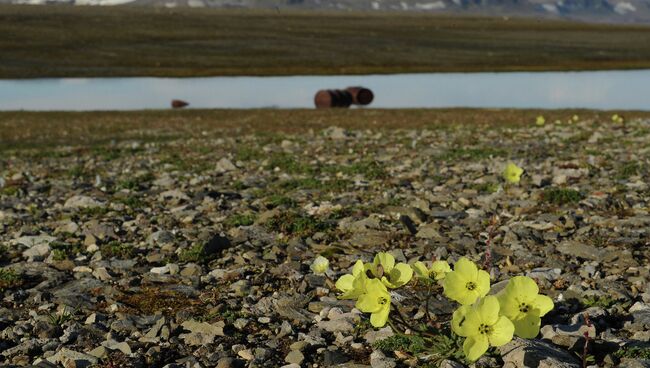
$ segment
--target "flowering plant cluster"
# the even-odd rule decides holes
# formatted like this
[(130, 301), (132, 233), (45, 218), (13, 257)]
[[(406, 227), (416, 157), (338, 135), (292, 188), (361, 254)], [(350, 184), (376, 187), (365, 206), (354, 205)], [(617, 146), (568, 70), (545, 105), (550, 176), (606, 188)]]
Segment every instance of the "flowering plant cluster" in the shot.
[[(412, 281), (427, 285), (430, 291), (432, 286), (442, 288), (444, 296), (458, 303), (458, 307), (446, 322), (450, 331), (458, 337), (463, 337), (462, 350), (467, 360), (474, 361), (484, 354), (490, 346), (501, 346), (509, 342), (516, 335), (523, 338), (533, 338), (538, 335), (542, 317), (554, 307), (552, 300), (547, 296), (539, 294), (538, 286), (530, 277), (517, 276), (510, 279), (506, 287), (494, 295), (490, 295), (490, 275), (485, 270), (479, 269), (475, 263), (464, 257), (455, 262), (453, 269), (443, 260), (434, 261), (429, 267), (421, 261), (410, 265), (403, 263), (397, 263), (391, 253), (379, 252), (372, 262), (357, 261), (353, 267), (351, 273), (341, 276), (336, 283), (336, 287), (341, 293), (338, 298), (356, 300), (355, 307), (365, 313), (370, 313), (370, 322), (375, 328), (383, 327), (388, 323), (396, 330), (390, 319), (395, 299), (403, 298), (395, 290), (408, 284)], [(409, 333), (432, 335), (428, 330), (414, 328)], [(404, 316), (395, 308), (399, 321), (405, 324)], [(430, 323), (429, 327), (435, 325), (441, 327), (441, 323)]]

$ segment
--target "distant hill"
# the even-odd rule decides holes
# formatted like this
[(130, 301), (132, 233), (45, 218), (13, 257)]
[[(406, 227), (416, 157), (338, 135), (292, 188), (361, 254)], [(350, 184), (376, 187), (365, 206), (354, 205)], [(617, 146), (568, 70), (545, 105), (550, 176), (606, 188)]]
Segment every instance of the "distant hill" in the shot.
[(286, 9), (360, 11), (410, 11), (443, 14), (538, 17), (552, 19), (561, 19), (593, 22), (616, 23), (650, 23), (650, 0), (0, 0), (0, 4), (4, 3), (27, 4), (61, 4), (86, 5), (121, 5), (125, 4), (164, 7), (203, 7), (226, 8), (274, 8), (280, 11)]

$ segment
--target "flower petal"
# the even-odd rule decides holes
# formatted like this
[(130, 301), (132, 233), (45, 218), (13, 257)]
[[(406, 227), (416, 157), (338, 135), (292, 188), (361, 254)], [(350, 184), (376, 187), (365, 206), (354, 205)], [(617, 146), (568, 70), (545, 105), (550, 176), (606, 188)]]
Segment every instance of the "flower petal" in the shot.
[(379, 252), (375, 257), (373, 262), (376, 268), (377, 265), (381, 265), (383, 268), (384, 273), (390, 273), (392, 270), (395, 264), (395, 260), (393, 256), (389, 253), (385, 252)]
[(381, 304), (379, 303), (379, 299), (377, 295), (371, 294), (364, 294), (358, 297), (355, 307), (363, 312), (368, 313), (374, 313), (381, 309)]
[(413, 270), (408, 264), (404, 263), (399, 263), (393, 268), (389, 274), (390, 281), (396, 286), (393, 287), (400, 287), (404, 285), (410, 281), (413, 275)]
[(496, 323), (499, 318), (499, 313), (500, 307), (498, 299), (494, 296), (486, 296), (485, 298), (481, 299), (480, 303), (477, 307), (476, 310), (480, 317), (482, 323), (488, 325), (492, 325)]
[(358, 260), (353, 267), (352, 271), (352, 275), (356, 276), (361, 273), (365, 272), (364, 264), (363, 261), (359, 260)]
[(462, 257), (455, 263), (454, 268), (454, 272), (461, 274), (469, 280), (477, 280), (477, 275), (478, 269), (475, 263), (471, 261), (464, 257)]
[(499, 299), (500, 307), (500, 314), (505, 316), (512, 320), (517, 319), (520, 313), (519, 305), (513, 294), (506, 289), (504, 289), (495, 296)]
[(515, 327), (511, 321), (505, 316), (500, 316), (496, 323), (492, 325), (492, 329), (488, 336), (490, 345), (495, 346), (500, 346), (504, 345), (512, 340)]
[(545, 295), (537, 295), (534, 300), (532, 304), (533, 308), (538, 309), (539, 311), (539, 317), (543, 316), (548, 313), (548, 312), (554, 308), (554, 304), (551, 298)]
[(478, 272), (476, 282), (477, 286), (475, 290), (478, 293), (480, 297), (487, 295), (490, 289), (490, 278), (489, 273), (483, 270), (478, 270)]
[(384, 304), (381, 304), (381, 299), (384, 299), (390, 303), (390, 295), (387, 291), (386, 288), (379, 279), (371, 279), (366, 281), (366, 293), (360, 296), (356, 304), (356, 308), (364, 312), (369, 313), (373, 313), (381, 309)]
[(487, 337), (480, 334), (475, 336), (467, 337), (463, 345), (463, 350), (466, 356), (469, 361), (475, 361), (483, 355), (487, 351), (489, 344)]
[(464, 303), (460, 302), (466, 298), (467, 298), (468, 291), (466, 287), (467, 279), (462, 275), (455, 271), (449, 273), (443, 281), (444, 295), (451, 299), (456, 301), (462, 304), (472, 304), (470, 303)]
[(522, 318), (512, 321), (514, 325), (515, 329), (515, 334), (523, 338), (531, 339), (536, 337), (539, 333), (541, 321), (540, 317), (533, 313), (528, 313)]
[(466, 315), (470, 308), (470, 305), (462, 305), (454, 311), (452, 318), (451, 327), (453, 332), (460, 336), (466, 336), (464, 327), (465, 319)]
[(336, 289), (340, 291), (345, 292), (349, 291), (353, 289), (353, 282), (355, 278), (354, 276), (349, 274), (345, 274), (338, 279), (335, 284)]
[(524, 276), (516, 276), (511, 278), (506, 288), (506, 292), (511, 292), (518, 302), (523, 303), (529, 303), (533, 302), (539, 291), (538, 287), (534, 280), (528, 277)]
[(390, 311), (390, 304), (391, 303), (387, 304), (381, 309), (377, 312), (371, 314), (370, 321), (373, 327), (378, 328), (384, 327), (388, 319)]
[(415, 273), (419, 278), (428, 279), (429, 277), (429, 272), (426, 266), (423, 262), (419, 261), (416, 261), (412, 266), (412, 268)]

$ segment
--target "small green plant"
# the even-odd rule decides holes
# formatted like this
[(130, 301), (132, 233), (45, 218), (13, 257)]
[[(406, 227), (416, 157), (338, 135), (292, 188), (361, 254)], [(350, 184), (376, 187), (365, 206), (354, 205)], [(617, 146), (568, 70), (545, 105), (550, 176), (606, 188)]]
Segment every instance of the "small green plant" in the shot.
[(202, 259), (204, 244), (195, 244), (189, 248), (185, 249), (180, 253), (179, 258), (182, 262), (197, 262)]
[(118, 201), (128, 207), (132, 209), (137, 209), (146, 206), (146, 202), (142, 200), (139, 196), (134, 195), (130, 195), (130, 196), (120, 198)]
[(9, 185), (0, 189), (0, 194), (2, 194), (8, 196), (14, 196), (18, 194), (20, 189), (19, 188), (18, 186)]
[(296, 201), (289, 197), (282, 195), (274, 194), (266, 198), (265, 203), (267, 207), (272, 208), (283, 206), (288, 208), (292, 208), (296, 206)]
[(10, 269), (6, 269), (2, 268), (0, 271), (0, 291), (4, 291), (4, 290), (16, 287), (22, 284), (22, 280), (20, 276), (14, 270)]
[(318, 232), (324, 232), (334, 228), (334, 223), (323, 221), (315, 217), (294, 212), (288, 211), (286, 212), (282, 212), (271, 218), (265, 225), (271, 230), (283, 233), (292, 236), (308, 237)]
[(69, 311), (67, 305), (62, 311), (61, 313), (49, 313), (48, 311), (48, 318), (51, 325), (56, 326), (61, 326), (67, 322), (73, 319), (75, 311)]
[(616, 176), (617, 179), (628, 179), (633, 176), (638, 175), (640, 171), (640, 166), (635, 162), (629, 162), (620, 167)]
[(585, 297), (581, 300), (581, 304), (585, 307), (599, 307), (607, 309), (611, 307), (617, 303), (616, 299), (608, 295), (604, 295), (600, 296), (593, 295)]
[(377, 341), (372, 345), (377, 349), (379, 349), (385, 352), (402, 351), (415, 355), (425, 351), (425, 341), (423, 337), (416, 335), (397, 334)]
[(266, 169), (272, 170), (278, 168), (282, 171), (289, 173), (295, 174), (304, 173), (310, 173), (314, 171), (310, 165), (303, 163), (299, 161), (292, 155), (285, 153), (273, 153), (270, 158)]
[(100, 247), (100, 251), (103, 257), (107, 258), (111, 258), (115, 257), (121, 259), (129, 259), (133, 257), (136, 253), (135, 249), (131, 244), (123, 243), (116, 241), (111, 242)]
[(75, 245), (63, 242), (55, 241), (51, 243), (50, 242), (50, 246), (54, 260), (58, 261), (62, 261), (70, 258), (77, 254), (80, 250), (79, 245)]
[(84, 176), (87, 175), (83, 166), (81, 165), (76, 165), (69, 169), (67, 173), (69, 177), (75, 178), (79, 178)]
[(225, 225), (229, 227), (250, 226), (255, 222), (256, 218), (255, 214), (251, 213), (242, 213), (240, 214), (235, 214), (227, 218), (224, 222)]
[(548, 188), (542, 192), (542, 200), (549, 203), (557, 205), (563, 205), (572, 203), (576, 203), (584, 198), (583, 194), (578, 191), (572, 189), (560, 188)]
[(499, 189), (499, 184), (495, 183), (482, 183), (480, 184), (474, 184), (470, 186), (473, 189), (482, 194), (486, 193), (489, 194), (496, 193)]
[(348, 167), (343, 167), (341, 171), (346, 174), (352, 175), (357, 174), (361, 174), (367, 179), (372, 180), (376, 180), (388, 178), (388, 174), (382, 164), (376, 161), (372, 160), (373, 161), (365, 161), (357, 162)]
[(244, 161), (259, 160), (263, 158), (264, 158), (264, 153), (260, 151), (249, 147), (243, 146), (245, 147), (240, 147), (237, 151), (235, 155), (235, 159), (239, 161)]
[(232, 185), (232, 189), (234, 190), (241, 191), (247, 188), (246, 184), (241, 181), (235, 181)]
[(80, 208), (78, 212), (80, 216), (96, 217), (100, 217), (108, 213), (109, 209), (107, 207), (95, 206), (97, 207), (92, 207)]
[(619, 358), (623, 358), (646, 359), (650, 359), (650, 347), (644, 347), (635, 346), (631, 347), (624, 347), (615, 352), (614, 355)]
[(322, 182), (315, 178), (306, 178), (302, 179), (293, 179), (285, 181), (280, 182), (278, 185), (279, 188), (288, 191), (302, 189), (317, 189), (322, 186)]

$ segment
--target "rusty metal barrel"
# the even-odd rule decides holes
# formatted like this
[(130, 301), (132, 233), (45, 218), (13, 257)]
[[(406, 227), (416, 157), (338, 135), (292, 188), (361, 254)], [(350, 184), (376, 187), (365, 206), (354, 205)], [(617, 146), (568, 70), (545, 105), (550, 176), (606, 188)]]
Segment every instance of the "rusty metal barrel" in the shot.
[(338, 107), (347, 108), (352, 104), (353, 100), (351, 93), (345, 90), (319, 90), (314, 97), (314, 101), (317, 108), (327, 108)]
[(189, 103), (182, 100), (175, 99), (171, 101), (171, 107), (175, 109), (183, 108), (189, 105)]
[(358, 86), (356, 87), (349, 87), (346, 89), (352, 96), (353, 104), (362, 105), (368, 105), (372, 102), (374, 98), (374, 94), (370, 89)]
[(359, 105), (368, 105), (373, 101), (374, 95), (372, 91), (363, 87), (349, 87), (344, 90), (335, 89), (333, 90), (319, 90), (314, 97), (314, 101), (317, 108), (348, 107), (352, 104)]

